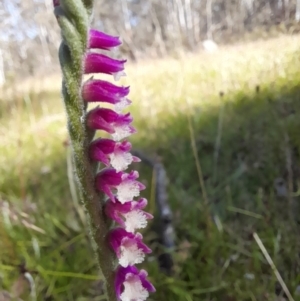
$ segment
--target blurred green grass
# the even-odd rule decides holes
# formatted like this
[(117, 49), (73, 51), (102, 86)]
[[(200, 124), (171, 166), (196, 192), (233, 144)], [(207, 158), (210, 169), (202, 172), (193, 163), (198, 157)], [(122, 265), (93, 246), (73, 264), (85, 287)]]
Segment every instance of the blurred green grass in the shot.
[[(148, 300), (188, 301), (193, 300), (275, 300), (280, 287), (273, 273), (252, 236), (254, 232), (258, 233), (285, 282), (293, 295), (300, 282), (299, 233), (299, 213), (300, 147), (300, 71), (299, 51), (300, 41), (298, 36), (287, 36), (271, 40), (226, 47), (213, 54), (203, 53), (128, 65), (128, 76), (122, 83), (131, 85), (132, 110), (139, 133), (130, 138), (134, 146), (150, 156), (159, 156), (167, 169), (169, 199), (173, 210), (176, 235), (176, 249), (173, 254), (175, 264), (173, 277), (166, 276), (159, 271), (155, 253), (144, 263), (157, 290)], [(101, 277), (98, 273), (83, 213), (70, 184), (73, 180), (68, 163), (69, 149), (67, 145), (66, 119), (59, 93), (59, 75), (35, 92), (32, 86), (34, 82), (2, 94), (0, 106), (0, 203), (1, 209), (0, 232), (0, 288), (19, 295), (25, 300), (31, 300), (27, 288), (16, 290), (16, 280), (20, 278), (19, 265), (24, 263), (34, 278), (38, 300), (103, 300)], [(141, 179), (149, 185), (144, 195), (150, 199), (149, 211), (155, 211), (152, 182), (152, 171), (143, 166), (140, 171)], [(197, 160), (199, 160), (204, 181), (208, 205), (206, 207), (197, 168)], [(150, 242), (154, 234), (149, 229), (145, 239)]]

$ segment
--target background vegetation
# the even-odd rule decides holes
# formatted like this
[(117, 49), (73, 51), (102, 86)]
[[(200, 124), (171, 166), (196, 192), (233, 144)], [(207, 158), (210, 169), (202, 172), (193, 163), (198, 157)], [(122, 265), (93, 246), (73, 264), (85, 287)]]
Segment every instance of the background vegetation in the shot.
[[(172, 274), (166, 275), (159, 268), (157, 257), (163, 250), (155, 241), (156, 219), (144, 234), (154, 251), (144, 264), (158, 291), (148, 299), (154, 301), (229, 301), (300, 300), (299, 209), (300, 183), (300, 71), (298, 26), (300, 2), (292, 0), (266, 1), (177, 0), (159, 1), (110, 1), (98, 0), (95, 13), (95, 26), (111, 33), (121, 33), (125, 45), (117, 55), (126, 55), (132, 58), (127, 69), (128, 76), (121, 83), (131, 85), (132, 108), (138, 133), (130, 139), (136, 149), (164, 164), (168, 178), (168, 191), (176, 237), (176, 246), (171, 253), (174, 263)], [(89, 236), (84, 213), (78, 200), (71, 167), (65, 116), (60, 95), (60, 79), (56, 54), (60, 37), (52, 12), (51, 1), (4, 1), (0, 3), (0, 154), (0, 301), (15, 300), (81, 301), (105, 299)], [(155, 176), (151, 168), (142, 164), (139, 169), (142, 180), (148, 187), (143, 195), (149, 199), (149, 211), (155, 214), (157, 210), (155, 202)], [(212, 39), (225, 45), (211, 53), (200, 51), (203, 39)], [(274, 264), (265, 259), (263, 247), (268, 253)], [(282, 280), (278, 281), (273, 269), (276, 269)]]
[[(93, 27), (122, 37), (123, 45), (115, 55), (119, 56), (124, 55), (133, 60), (138, 60), (153, 57), (177, 56), (186, 51), (195, 52), (202, 48), (202, 41), (209, 39), (221, 44), (227, 44), (238, 41), (246, 41), (277, 36), (283, 33), (293, 34), (299, 32), (300, 0), (156, 0), (96, 0), (94, 6), (94, 16)], [(58, 65), (57, 52), (60, 41), (60, 33), (52, 12), (52, 0), (1, 0), (0, 5), (0, 84), (5, 83), (10, 84), (29, 76), (38, 77), (59, 71)]]
[[(299, 36), (287, 36), (267, 41), (224, 47), (212, 54), (187, 55), (178, 60), (169, 58), (129, 65), (127, 83), (131, 84), (135, 125), (140, 131), (131, 139), (136, 148), (153, 157), (160, 157), (167, 171), (169, 199), (173, 210), (176, 236), (176, 247), (172, 254), (174, 261), (174, 273), (169, 277), (159, 270), (156, 251), (145, 264), (158, 291), (150, 300), (285, 300), (283, 290), (253, 237), (255, 231), (259, 236), (294, 298), (298, 301), (297, 290), (300, 281), (299, 240), (299, 140), (300, 117)], [(0, 287), (25, 300), (30, 300), (28, 281), (23, 278), (27, 270), (33, 277), (38, 300), (103, 300), (101, 284), (88, 236), (85, 218), (77, 199), (70, 167), (65, 118), (59, 94), (59, 76), (51, 78), (37, 91), (37, 82), (29, 82), (22, 88), (24, 92), (4, 97), (1, 101), (0, 185), (1, 189), (0, 258)], [(149, 186), (145, 194), (150, 201), (149, 210), (155, 212), (155, 203), (152, 170), (145, 166), (140, 171), (142, 179)], [(155, 232), (148, 230), (145, 234), (148, 242), (157, 250), (152, 242)], [(201, 189), (201, 173), (199, 178), (200, 165), (205, 189)]]

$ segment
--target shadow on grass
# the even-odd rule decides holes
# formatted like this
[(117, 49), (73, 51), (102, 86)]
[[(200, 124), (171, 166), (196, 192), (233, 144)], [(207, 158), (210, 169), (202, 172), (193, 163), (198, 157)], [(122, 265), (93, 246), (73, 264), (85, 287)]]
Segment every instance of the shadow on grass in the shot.
[[(150, 149), (161, 157), (168, 173), (170, 200), (174, 208), (178, 249), (174, 252), (175, 264), (174, 278), (160, 278), (157, 272), (150, 272), (157, 284), (158, 293), (154, 296), (155, 300), (249, 300), (274, 300), (274, 295), (283, 293), (280, 286), (253, 238), (253, 233), (257, 232), (269, 252), (292, 293), (299, 284), (300, 259), (299, 254), (300, 245), (296, 238), (300, 229), (298, 224), (299, 200), (297, 193), (299, 189), (300, 113), (300, 84), (292, 81), (289, 87), (277, 85), (266, 87), (257, 87), (255, 91), (224, 95), (222, 107), (206, 108), (192, 116), (193, 138), (189, 129), (187, 116), (183, 113), (168, 120), (168, 124), (157, 134), (155, 141), (148, 141), (146, 151)], [(194, 139), (202, 171), (209, 207), (210, 217), (206, 213), (205, 199), (202, 192), (191, 140)], [(200, 111), (194, 107), (195, 113)]]
[[(282, 294), (281, 288), (253, 238), (253, 233), (257, 231), (287, 285), (293, 294), (300, 281), (300, 274), (298, 208), (299, 168), (300, 134), (300, 84), (295, 80), (284, 86), (279, 82), (271, 87), (259, 87), (254, 91), (247, 91), (224, 95), (221, 107), (194, 108), (191, 118), (194, 134), (192, 139), (186, 114), (181, 113), (168, 119), (159, 131), (146, 141), (136, 140), (136, 145), (150, 155), (159, 155), (166, 168), (169, 179), (168, 189), (173, 210), (177, 239), (177, 248), (173, 254), (175, 262), (173, 277), (167, 277), (160, 272), (156, 261), (150, 259), (145, 265), (157, 289), (151, 300), (185, 301), (196, 300), (274, 300), (276, 294)], [(52, 172), (41, 176), (37, 165), (33, 167), (26, 183), (27, 198), (37, 205), (37, 225), (46, 231), (46, 235), (36, 235), (20, 226), (8, 229), (6, 235), (16, 256), (12, 263), (2, 259), (0, 263), (8, 265), (16, 264), (23, 257), (32, 269), (39, 268), (38, 291), (41, 296), (51, 296), (52, 300), (90, 300), (99, 293), (92, 283), (86, 280), (62, 276), (59, 272), (74, 272), (74, 276), (84, 274), (96, 274), (95, 261), (91, 258), (92, 250), (87, 245), (86, 232), (80, 222), (72, 226), (72, 219), (78, 220), (69, 191), (64, 152), (59, 151), (52, 156), (56, 159), (52, 166)], [(204, 206), (204, 200), (191, 143), (194, 138), (198, 156), (200, 162), (209, 206)], [(142, 167), (140, 172), (143, 180), (151, 183), (151, 170)], [(6, 271), (3, 288), (8, 289), (14, 277)], [(36, 255), (33, 240), (37, 237), (40, 255)], [(4, 183), (4, 191), (16, 179), (8, 178)], [(141, 129), (144, 121), (137, 118), (136, 126)], [(144, 194), (151, 198), (151, 184)], [(146, 239), (151, 240), (152, 233), (147, 233)], [(58, 272), (50, 275), (49, 270)], [(5, 198), (10, 201), (8, 194)]]

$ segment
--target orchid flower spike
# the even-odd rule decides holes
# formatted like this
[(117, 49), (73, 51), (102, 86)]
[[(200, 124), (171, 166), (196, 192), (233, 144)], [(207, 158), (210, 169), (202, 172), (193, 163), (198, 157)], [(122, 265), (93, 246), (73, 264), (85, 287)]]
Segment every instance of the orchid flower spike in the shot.
[[(135, 231), (145, 227), (153, 216), (145, 211), (147, 200), (143, 198), (135, 200), (146, 187), (138, 179), (139, 173), (132, 169), (125, 172), (133, 162), (140, 162), (140, 159), (131, 154), (131, 144), (127, 139), (137, 131), (132, 124), (133, 118), (130, 112), (122, 112), (132, 104), (128, 97), (130, 90), (129, 86), (116, 85), (106, 80), (91, 78), (85, 81), (84, 76), (90, 74), (100, 74), (111, 75), (116, 80), (125, 75), (124, 71), (126, 59), (117, 59), (98, 51), (109, 51), (121, 45), (120, 38), (94, 29), (90, 29), (93, 1), (70, 0), (66, 1), (58, 0), (53, 0), (54, 13), (62, 32), (62, 41), (59, 52), (59, 56), (63, 77), (62, 92), (68, 118), (68, 129), (73, 151), (74, 165), (81, 197), (84, 204), (87, 209), (87, 214), (90, 221), (92, 237), (95, 241), (97, 257), (106, 284), (108, 301), (143, 301), (147, 299), (150, 293), (156, 291), (147, 278), (147, 272), (143, 270), (138, 270), (135, 265), (143, 262), (146, 254), (151, 253), (151, 249), (143, 242), (143, 235)], [(93, 141), (94, 133), (99, 130), (101, 136)], [(97, 107), (89, 110), (90, 103), (98, 103)], [(116, 267), (116, 257), (119, 261)]]

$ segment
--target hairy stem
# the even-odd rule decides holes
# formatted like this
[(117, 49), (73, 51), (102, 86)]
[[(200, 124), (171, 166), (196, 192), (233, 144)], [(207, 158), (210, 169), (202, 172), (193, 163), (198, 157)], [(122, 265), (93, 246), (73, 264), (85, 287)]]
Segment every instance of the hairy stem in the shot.
[(62, 92), (68, 119), (68, 129), (73, 152), (75, 171), (78, 182), (78, 187), (81, 199), (83, 203), (87, 213), (91, 231), (91, 235), (95, 243), (95, 249), (100, 268), (105, 279), (108, 299), (110, 301), (117, 301), (114, 286), (114, 280), (115, 258), (106, 241), (106, 236), (109, 228), (105, 221), (102, 208), (104, 195), (98, 193), (95, 188), (94, 184), (95, 178), (95, 170), (88, 156), (88, 148), (92, 136), (85, 123), (87, 111), (81, 96), (81, 85), (83, 77), (83, 64), (87, 41), (89, 23), (88, 19), (91, 12), (92, 5), (92, 1), (85, 1), (85, 7), (82, 0), (60, 0), (60, 8), (57, 14), (57, 19), (62, 31), (63, 40), (60, 47), (59, 52), (60, 63), (63, 74)]

